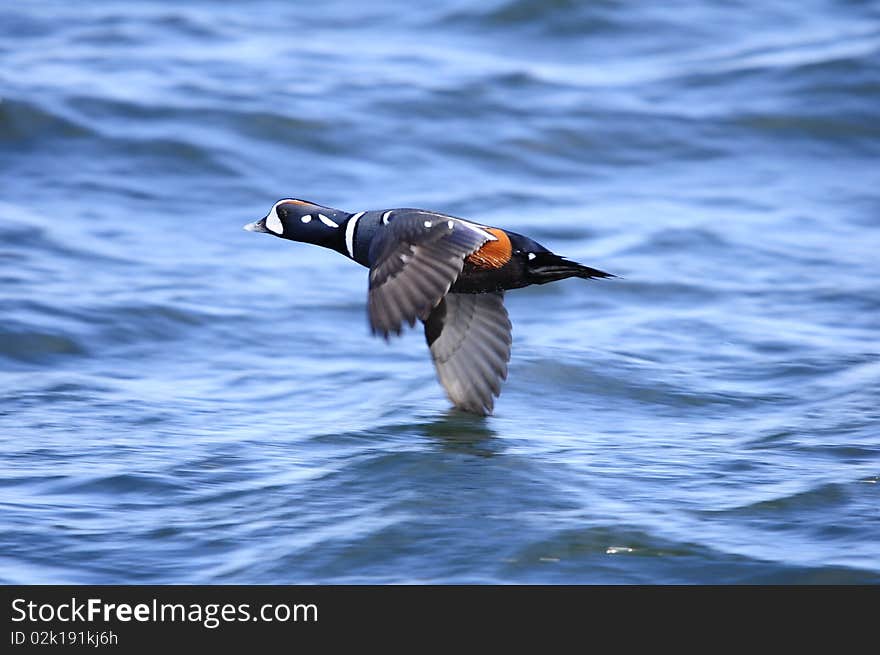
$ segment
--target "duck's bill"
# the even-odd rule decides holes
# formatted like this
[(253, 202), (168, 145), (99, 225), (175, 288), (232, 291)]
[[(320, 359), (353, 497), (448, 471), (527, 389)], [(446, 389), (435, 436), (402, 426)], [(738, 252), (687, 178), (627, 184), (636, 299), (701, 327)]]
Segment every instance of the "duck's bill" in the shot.
[(261, 232), (265, 233), (270, 231), (265, 227), (265, 219), (260, 219), (260, 220), (250, 223), (244, 225), (243, 229), (250, 232)]

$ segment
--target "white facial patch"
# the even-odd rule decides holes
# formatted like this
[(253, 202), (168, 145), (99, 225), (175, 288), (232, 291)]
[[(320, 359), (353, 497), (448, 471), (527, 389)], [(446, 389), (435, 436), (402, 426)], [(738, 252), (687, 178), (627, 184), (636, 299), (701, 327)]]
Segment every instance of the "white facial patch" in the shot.
[(385, 226), (386, 225), (388, 224), (391, 213), (391, 211), (387, 211), (383, 214), (382, 218), (382, 222)]
[(328, 217), (323, 214), (319, 213), (318, 216), (319, 220), (328, 227), (337, 228), (339, 227), (338, 223), (337, 223)]
[(277, 213), (277, 205), (275, 205), (267, 217), (265, 225), (272, 232), (278, 235), (283, 235), (283, 225)]
[(301, 217), (301, 221), (304, 223), (308, 223), (312, 220), (312, 216), (310, 215), (305, 215)]
[(532, 260), (536, 257), (535, 253), (528, 253), (528, 260)]

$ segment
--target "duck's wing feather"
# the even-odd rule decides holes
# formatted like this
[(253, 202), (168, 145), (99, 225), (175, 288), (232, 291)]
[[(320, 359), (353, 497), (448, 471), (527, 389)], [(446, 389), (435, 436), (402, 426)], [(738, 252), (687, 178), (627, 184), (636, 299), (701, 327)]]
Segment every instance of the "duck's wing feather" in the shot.
[(512, 343), (511, 325), (503, 300), (503, 292), (479, 294), (448, 293), (425, 320), (425, 332), (438, 377), (455, 407), (477, 414), (488, 414), (492, 412), (495, 397), (499, 395), (502, 381), (506, 378)]
[(399, 334), (405, 321), (412, 326), (418, 318), (425, 321), (461, 273), (465, 258), (477, 250), (493, 236), (486, 232), (444, 215), (416, 210), (393, 210), (390, 221), (379, 230), (370, 247), (369, 258), (370, 262), (368, 307), (370, 324), (374, 334), (380, 334), (387, 339), (391, 332)]

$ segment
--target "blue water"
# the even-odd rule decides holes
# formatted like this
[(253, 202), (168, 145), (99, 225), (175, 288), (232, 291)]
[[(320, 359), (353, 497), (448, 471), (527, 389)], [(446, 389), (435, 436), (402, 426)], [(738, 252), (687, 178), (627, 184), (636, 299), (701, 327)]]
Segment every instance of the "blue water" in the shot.
[[(411, 2), (225, 3), (137, 1), (4, 3), (0, 15), (0, 581), (8, 583), (756, 583), (880, 583), (880, 5), (866, 1), (644, 3), (519, 0)], [(431, 208), (526, 233), (561, 254), (622, 276), (609, 281), (572, 280), (508, 293), (515, 342), (509, 377), (492, 418), (480, 419), (450, 411), (418, 329), (387, 345), (369, 335), (365, 311), (367, 272), (335, 253), (240, 230), (288, 195), (354, 211), (399, 206)]]

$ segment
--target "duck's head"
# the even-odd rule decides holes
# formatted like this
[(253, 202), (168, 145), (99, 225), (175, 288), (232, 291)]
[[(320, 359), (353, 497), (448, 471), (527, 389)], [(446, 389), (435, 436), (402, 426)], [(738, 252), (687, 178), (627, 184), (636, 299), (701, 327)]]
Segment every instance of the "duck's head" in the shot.
[(299, 199), (282, 199), (275, 203), (269, 212), (264, 218), (244, 226), (246, 231), (263, 232), (294, 241), (304, 242), (339, 250), (344, 240), (344, 223), (351, 216), (346, 212)]

